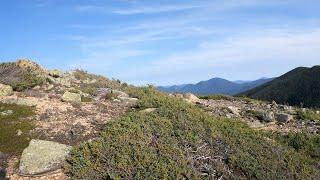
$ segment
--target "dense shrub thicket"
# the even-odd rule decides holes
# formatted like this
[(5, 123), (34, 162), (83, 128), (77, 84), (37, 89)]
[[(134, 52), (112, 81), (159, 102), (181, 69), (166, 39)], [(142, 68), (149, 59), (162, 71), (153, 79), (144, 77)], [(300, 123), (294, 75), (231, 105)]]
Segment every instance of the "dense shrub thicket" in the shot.
[[(210, 179), (222, 177), (240, 179), (320, 179), (320, 173), (318, 159), (314, 159), (308, 151), (298, 149), (286, 140), (255, 131), (241, 121), (228, 119), (215, 119), (197, 107), (172, 97), (167, 96), (156, 91), (151, 87), (144, 88), (127, 88), (127, 93), (139, 98), (137, 107), (120, 118), (108, 123), (98, 139), (80, 145), (74, 148), (66, 169), (72, 178), (77, 179)], [(148, 108), (158, 108), (150, 113), (141, 112), (140, 110)]]

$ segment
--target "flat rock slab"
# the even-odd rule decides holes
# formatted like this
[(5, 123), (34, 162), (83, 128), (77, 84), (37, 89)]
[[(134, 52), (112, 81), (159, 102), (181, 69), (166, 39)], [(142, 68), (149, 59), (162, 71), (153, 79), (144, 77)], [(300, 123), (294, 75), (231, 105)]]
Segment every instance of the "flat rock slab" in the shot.
[(19, 169), (19, 173), (23, 175), (35, 175), (44, 173), (55, 170), (61, 168), (69, 153), (71, 149), (71, 147), (66, 145), (57, 143), (55, 142), (39, 140), (31, 140), (30, 144), (29, 145), (23, 152), (20, 161)]

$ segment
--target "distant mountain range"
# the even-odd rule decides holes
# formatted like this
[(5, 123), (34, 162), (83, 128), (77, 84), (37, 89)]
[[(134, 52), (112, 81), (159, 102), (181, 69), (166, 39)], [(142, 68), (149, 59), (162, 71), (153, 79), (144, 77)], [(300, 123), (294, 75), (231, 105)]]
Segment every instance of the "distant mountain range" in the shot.
[(251, 89), (268, 82), (274, 79), (275, 78), (263, 78), (253, 81), (230, 81), (225, 79), (219, 78), (213, 78), (211, 79), (206, 81), (202, 81), (196, 84), (188, 84), (169, 86), (160, 86), (157, 88), (161, 91), (169, 93), (179, 92), (180, 93), (185, 93), (189, 92), (198, 95), (222, 94), (230, 95), (234, 95)]
[(274, 100), (279, 103), (285, 104), (286, 103), (292, 105), (298, 106), (302, 105), (305, 107), (320, 107), (320, 66), (315, 66), (311, 68), (299, 67), (271, 81), (260, 86), (243, 93), (237, 95), (244, 95), (252, 98), (266, 100)]

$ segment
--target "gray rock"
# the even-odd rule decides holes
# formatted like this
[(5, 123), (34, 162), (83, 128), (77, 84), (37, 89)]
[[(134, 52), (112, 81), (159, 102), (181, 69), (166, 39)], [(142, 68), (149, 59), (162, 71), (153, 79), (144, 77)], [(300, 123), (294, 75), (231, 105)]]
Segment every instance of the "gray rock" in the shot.
[(95, 99), (98, 100), (103, 99), (108, 95), (106, 94), (114, 93), (117, 97), (117, 98), (121, 100), (121, 99), (125, 99), (125, 100), (129, 98), (130, 98), (128, 94), (124, 92), (119, 90), (115, 90), (110, 88), (98, 88), (95, 93), (96, 97)]
[(235, 115), (239, 116), (240, 115), (240, 111), (239, 108), (231, 106), (230, 106), (228, 107), (227, 107), (230, 112)]
[(76, 93), (72, 93), (68, 91), (67, 91), (63, 94), (62, 99), (62, 101), (66, 102), (70, 102), (81, 103), (81, 95)]
[(39, 140), (31, 140), (30, 144), (29, 145), (23, 152), (20, 160), (19, 171), (21, 174), (26, 175), (34, 175), (43, 173), (55, 170), (61, 168), (63, 164), (71, 149), (71, 147), (66, 145), (61, 144), (54, 142)]
[(11, 95), (13, 91), (12, 87), (8, 85), (0, 84), (0, 96), (6, 96)]
[(269, 112), (261, 112), (261, 116), (263, 121), (266, 122), (271, 122), (275, 120), (275, 117), (273, 112), (271, 111)]
[(14, 104), (28, 106), (35, 106), (37, 105), (37, 101), (33, 99), (26, 99), (22, 98), (18, 98), (16, 99), (6, 99), (1, 101), (1, 102), (9, 104)]
[(133, 98), (127, 97), (118, 96), (118, 99), (122, 101), (120, 102), (128, 103), (129, 104), (133, 104), (137, 102), (139, 100), (137, 98)]
[(284, 123), (288, 122), (293, 119), (293, 116), (285, 113), (279, 113), (277, 114), (276, 115), (276, 120), (279, 122)]
[(199, 102), (199, 98), (193, 94), (191, 93), (187, 93), (182, 96), (184, 97), (186, 101), (193, 103)]

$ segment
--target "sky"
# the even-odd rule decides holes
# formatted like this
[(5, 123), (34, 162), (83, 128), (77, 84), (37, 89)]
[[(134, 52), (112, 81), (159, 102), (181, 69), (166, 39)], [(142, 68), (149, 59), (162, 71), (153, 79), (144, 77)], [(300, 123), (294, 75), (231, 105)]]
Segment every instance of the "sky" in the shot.
[(4, 62), (22, 58), (30, 59), (39, 63), (46, 68), (69, 70), (80, 68), (90, 72), (121, 80), (136, 85), (152, 84), (157, 85), (165, 85), (193, 83), (215, 77), (219, 77), (231, 80), (252, 80), (264, 77), (276, 77), (298, 66), (311, 66), (320, 64), (320, 1), (316, 0), (168, 0), (148, 0), (0, 0), (0, 61)]

